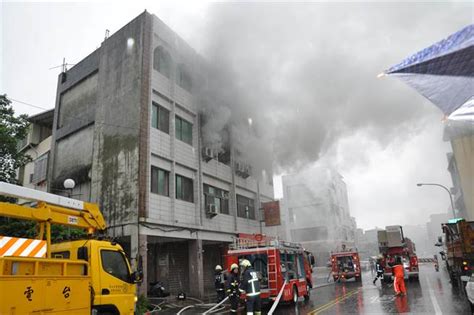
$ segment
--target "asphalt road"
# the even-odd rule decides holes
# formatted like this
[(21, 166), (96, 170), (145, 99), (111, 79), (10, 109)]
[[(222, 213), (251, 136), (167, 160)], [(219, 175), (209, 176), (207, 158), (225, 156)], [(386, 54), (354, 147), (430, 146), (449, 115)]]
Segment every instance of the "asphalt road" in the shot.
[[(327, 283), (327, 269), (318, 269), (314, 278), (318, 287), (312, 290), (310, 300), (306, 302), (301, 298), (297, 305), (286, 304), (280, 304), (274, 314), (284, 315), (317, 314), (397, 314), (401, 313), (412, 314), (471, 314), (467, 300), (460, 295), (451, 285), (446, 271), (442, 268), (437, 273), (432, 264), (420, 265), (420, 280), (411, 282), (406, 281), (407, 295), (403, 297), (395, 297), (393, 288), (391, 284), (381, 284), (379, 280), (374, 286), (371, 271), (363, 272), (361, 283), (354, 282), (352, 279), (341, 283)], [(192, 307), (181, 314), (202, 314), (210, 307)], [(156, 314), (175, 314), (181, 309), (175, 308)], [(227, 307), (220, 312), (213, 314), (230, 314)], [(261, 314), (267, 313), (271, 305), (267, 305)], [(245, 308), (241, 307), (238, 314), (246, 314)]]
[(357, 283), (351, 280), (344, 283), (333, 283), (326, 286), (313, 289), (310, 301), (306, 303), (302, 300), (296, 307), (292, 305), (280, 305), (274, 314), (396, 314), (400, 313), (417, 314), (471, 314), (469, 305), (451, 285), (446, 271), (442, 269), (437, 273), (432, 264), (420, 265), (420, 278), (419, 282), (414, 281), (410, 282), (406, 281), (407, 297), (395, 297), (392, 285), (381, 285), (380, 281), (373, 285), (371, 271), (363, 273), (362, 283)]

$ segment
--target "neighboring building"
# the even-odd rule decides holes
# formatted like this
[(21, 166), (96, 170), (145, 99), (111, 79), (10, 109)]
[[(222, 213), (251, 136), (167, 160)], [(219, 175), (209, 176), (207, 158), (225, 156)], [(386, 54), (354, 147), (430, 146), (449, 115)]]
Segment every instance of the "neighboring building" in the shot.
[(474, 221), (474, 133), (474, 125), (471, 120), (466, 122), (458, 121), (449, 121), (444, 132), (444, 141), (450, 141), (452, 147), (453, 153), (448, 155), (448, 170), (450, 171), (453, 183), (453, 187), (452, 192), (457, 212), (456, 215), (470, 221)]
[(318, 166), (298, 174), (283, 176), (282, 180), (283, 186), (284, 204), (282, 217), (287, 218), (286, 225), (286, 233), (291, 241), (301, 243), (309, 250), (315, 254), (318, 265), (325, 265), (330, 256), (330, 252), (339, 249), (343, 243), (348, 247), (355, 247), (355, 220), (350, 216), (346, 186), (341, 175), (330, 167)]
[[(53, 124), (54, 110), (49, 110), (27, 118), (30, 123), (27, 136), (18, 145), (19, 150), (31, 157), (32, 161), (22, 167), (18, 171), (18, 184), (26, 187), (43, 191), (47, 191), (48, 169), (49, 155), (51, 144), (52, 126)], [(22, 204), (22, 199), (18, 201)]]
[(250, 176), (251, 170), (240, 161), (231, 143), (226, 143), (226, 151), (217, 154), (203, 145), (201, 126), (203, 120), (193, 94), (196, 83), (206, 78), (205, 65), (191, 47), (155, 16), (145, 11), (103, 42), (99, 48), (59, 77), (54, 120), (50, 190), (58, 189), (66, 178), (73, 178), (77, 185), (72, 194), (99, 204), (109, 226), (108, 234), (118, 238), (135, 263), (144, 269), (144, 278), (139, 291), (145, 292), (149, 282), (160, 280), (173, 293), (183, 291), (194, 296), (203, 297), (205, 291), (213, 292), (213, 273), (215, 264), (223, 264), (224, 247), (231, 242), (237, 233), (260, 233), (260, 203), (273, 200), (273, 187)]
[(430, 219), (426, 226), (427, 233), (428, 237), (427, 241), (428, 245), (428, 252), (433, 255), (435, 254), (439, 254), (440, 248), (433, 245), (437, 242), (438, 237), (443, 235), (443, 232), (441, 226), (444, 223), (448, 222), (448, 220), (451, 216), (446, 213), (441, 214), (436, 214), (430, 215)]

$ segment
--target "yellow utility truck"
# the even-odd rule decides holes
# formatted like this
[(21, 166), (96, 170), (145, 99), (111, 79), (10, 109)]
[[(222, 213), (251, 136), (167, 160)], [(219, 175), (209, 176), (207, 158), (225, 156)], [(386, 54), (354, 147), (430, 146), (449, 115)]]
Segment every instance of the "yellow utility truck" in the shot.
[[(0, 216), (38, 222), (38, 240), (20, 239), (0, 235), (0, 314), (133, 314), (135, 310), (136, 296), (136, 283), (139, 279), (138, 272), (132, 272), (129, 262), (121, 246), (112, 241), (100, 240), (93, 237), (106, 229), (106, 223), (97, 205), (2, 182), (0, 182), (0, 195), (30, 200), (37, 205), (33, 207), (4, 202), (0, 202)], [(51, 244), (51, 224), (56, 224), (85, 229), (89, 237), (84, 239)], [(45, 244), (44, 257), (38, 257), (38, 252), (41, 256), (41, 249), (29, 249), (38, 246), (39, 241)], [(19, 257), (18, 253), (28, 253)], [(27, 255), (33, 252), (37, 255)]]

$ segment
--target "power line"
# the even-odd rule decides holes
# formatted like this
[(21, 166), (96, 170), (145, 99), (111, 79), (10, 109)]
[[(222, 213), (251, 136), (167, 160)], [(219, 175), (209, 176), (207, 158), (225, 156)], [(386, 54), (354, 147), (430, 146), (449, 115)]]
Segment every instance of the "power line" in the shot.
[(46, 108), (39, 106), (28, 103), (18, 100), (12, 98), (7, 96), (8, 99), (12, 101), (26, 105), (32, 107), (39, 109), (48, 110), (52, 109), (50, 108)]
[[(139, 128), (135, 127), (119, 125), (101, 122), (94, 121), (95, 124), (109, 126), (113, 127), (130, 129), (135, 130), (139, 130)], [(22, 104), (35, 108), (45, 110), (51, 110), (51, 108), (46, 108), (18, 100), (11, 98), (12, 97), (7, 97), (9, 100)], [(66, 114), (61, 114), (63, 115), (63, 117), (78, 121), (89, 122), (90, 120), (83, 118)]]

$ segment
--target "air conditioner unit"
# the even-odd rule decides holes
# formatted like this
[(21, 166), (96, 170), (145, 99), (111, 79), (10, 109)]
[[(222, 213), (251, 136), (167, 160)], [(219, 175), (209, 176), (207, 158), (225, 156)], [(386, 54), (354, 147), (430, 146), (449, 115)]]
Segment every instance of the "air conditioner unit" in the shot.
[(212, 159), (215, 158), (215, 154), (213, 149), (209, 147), (204, 147), (202, 150), (202, 154), (204, 161), (208, 162)]
[(244, 178), (245, 178), (249, 177), (251, 172), (251, 166), (240, 162), (236, 162), (235, 165), (235, 170), (236, 174)]
[(210, 217), (212, 218), (213, 217), (217, 215), (218, 213), (217, 208), (215, 204), (207, 204), (206, 207), (206, 214)]

